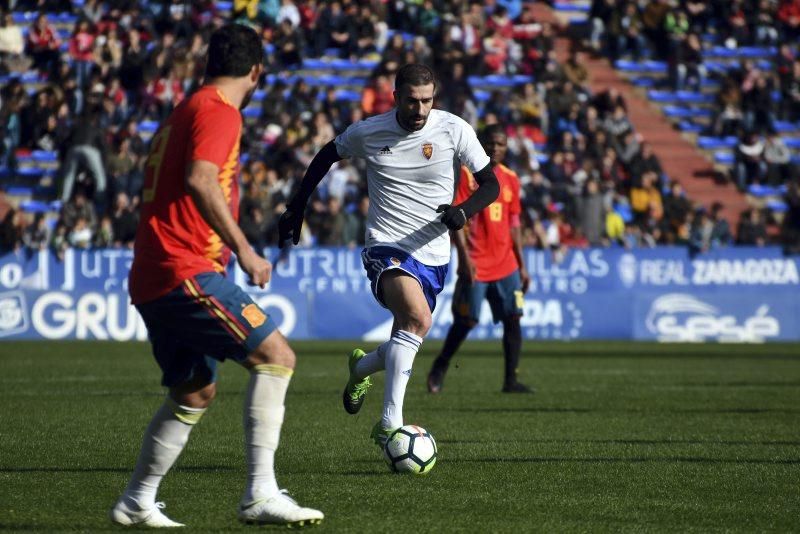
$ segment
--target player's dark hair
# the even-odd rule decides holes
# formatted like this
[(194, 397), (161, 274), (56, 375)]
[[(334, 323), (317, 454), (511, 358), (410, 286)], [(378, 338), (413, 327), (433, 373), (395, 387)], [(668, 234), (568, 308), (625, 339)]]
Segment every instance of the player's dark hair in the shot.
[(206, 68), (206, 78), (211, 78), (224, 76), (239, 77), (247, 75), (253, 66), (263, 64), (264, 51), (260, 38), (254, 30), (246, 26), (234, 23), (223, 26), (211, 35), (208, 50), (208, 56)]
[(478, 137), (479, 141), (484, 144), (489, 140), (496, 134), (501, 134), (507, 136), (506, 132), (502, 125), (498, 123), (494, 123), (486, 126), (479, 132)]
[(406, 64), (397, 71), (395, 81), (395, 90), (399, 91), (404, 85), (415, 86), (419, 86), (433, 84), (436, 89), (436, 80), (433, 72), (428, 66), (421, 64)]

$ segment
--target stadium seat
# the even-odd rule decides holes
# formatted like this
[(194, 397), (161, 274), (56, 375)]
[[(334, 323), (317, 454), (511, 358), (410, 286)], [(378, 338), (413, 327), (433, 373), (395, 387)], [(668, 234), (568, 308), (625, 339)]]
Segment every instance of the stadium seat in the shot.
[(33, 161), (41, 163), (49, 163), (58, 162), (58, 151), (34, 150), (32, 153), (32, 157)]
[(633, 214), (630, 205), (626, 204), (618, 204), (614, 206), (614, 211), (622, 218), (625, 223), (630, 223), (633, 219)]
[(484, 102), (488, 101), (491, 97), (491, 93), (487, 91), (483, 90), (474, 90), (473, 93), (474, 100), (477, 102)]
[(361, 92), (357, 91), (345, 90), (340, 90), (336, 92), (336, 101), (361, 102)]
[(590, 9), (590, 4), (581, 4), (570, 2), (554, 2), (553, 8), (557, 11), (579, 11), (588, 13)]
[(779, 196), (783, 193), (780, 187), (775, 187), (767, 185), (757, 184), (751, 184), (747, 189), (747, 193), (753, 196), (759, 198), (774, 196)]
[(782, 121), (778, 120), (774, 122), (775, 130), (780, 133), (783, 133), (795, 131), (797, 129), (794, 124), (788, 121)]
[(632, 79), (631, 83), (635, 86), (640, 87), (654, 87), (656, 83), (655, 79), (651, 77), (638, 77), (633, 79)]
[(788, 210), (788, 206), (785, 201), (780, 200), (770, 200), (765, 203), (766, 208), (776, 213), (784, 213)]
[(260, 107), (247, 107), (240, 113), (246, 118), (259, 118), (262, 111)]
[(792, 149), (800, 149), (800, 137), (795, 137), (791, 138), (785, 138), (783, 139), (787, 147), (788, 147)]
[(140, 132), (144, 132), (155, 133), (158, 127), (158, 122), (149, 120), (145, 120), (138, 123), (138, 128)]
[(29, 197), (33, 196), (34, 188), (35, 187), (29, 186), (14, 185), (6, 188), (6, 193), (10, 196), (25, 197)]
[(222, 1), (217, 1), (216, 4), (217, 9), (224, 12), (228, 12), (232, 10), (233, 6), (233, 2), (231, 1), (224, 0)]
[(677, 101), (677, 97), (676, 94), (670, 91), (652, 89), (647, 91), (647, 95), (648, 99), (654, 102), (659, 103), (672, 103)]
[(687, 118), (710, 117), (712, 113), (712, 111), (708, 109), (688, 108), (671, 105), (667, 105), (662, 108), (665, 115), (670, 118)]
[(714, 155), (714, 162), (718, 164), (725, 165), (730, 165), (734, 164), (735, 160), (735, 155), (728, 151), (717, 151)]
[(694, 123), (690, 120), (682, 120), (678, 122), (678, 127), (681, 131), (689, 133), (700, 133), (705, 130), (705, 126)]
[(43, 201), (33, 200), (27, 200), (20, 203), (20, 209), (25, 212), (32, 213), (46, 213), (51, 211), (49, 203)]
[(267, 90), (259, 89), (255, 91), (254, 92), (252, 96), (252, 101), (256, 102), (260, 102), (263, 101), (266, 96), (266, 91)]
[(715, 99), (715, 95), (695, 92), (693, 91), (677, 91), (675, 94), (678, 102), (686, 104), (698, 104), (713, 103)]
[(712, 150), (728, 148), (729, 149), (734, 148), (738, 145), (738, 140), (735, 136), (721, 137), (700, 136), (697, 140), (697, 147), (706, 150)]

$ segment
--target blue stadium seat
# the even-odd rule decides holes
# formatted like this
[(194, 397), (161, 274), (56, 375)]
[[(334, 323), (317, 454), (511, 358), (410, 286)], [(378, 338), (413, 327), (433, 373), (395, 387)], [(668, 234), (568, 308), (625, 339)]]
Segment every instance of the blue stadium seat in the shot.
[(767, 185), (756, 184), (752, 184), (748, 187), (747, 192), (751, 195), (760, 198), (774, 196), (780, 196), (782, 192), (780, 188)]
[(780, 200), (771, 200), (766, 202), (765, 206), (770, 210), (776, 213), (784, 213), (788, 210), (788, 206), (784, 201)]
[(633, 219), (633, 214), (630, 205), (626, 204), (618, 204), (614, 206), (614, 211), (622, 218), (625, 223), (630, 223)]
[(252, 96), (252, 100), (256, 102), (260, 102), (263, 101), (266, 96), (266, 90), (260, 89), (259, 89), (255, 91), (254, 92)]
[(260, 107), (248, 107), (242, 110), (242, 115), (246, 118), (259, 118), (261, 115), (261, 111), (262, 111)]
[(549, 160), (549, 155), (547, 154), (541, 153), (537, 153), (536, 156), (537, 161), (541, 164), (546, 164)]
[(579, 11), (588, 13), (590, 9), (590, 4), (579, 4), (571, 2), (555, 2), (553, 7), (557, 11)]
[(474, 90), (473, 93), (474, 100), (477, 102), (484, 102), (488, 101), (491, 97), (491, 93), (487, 91), (483, 90)]
[(302, 64), (304, 69), (312, 69), (317, 70), (328, 69), (329, 66), (327, 62), (317, 58), (304, 58)]
[(796, 137), (792, 137), (794, 138), (784, 138), (784, 141), (787, 147), (794, 149), (800, 149), (800, 138)]
[(748, 58), (771, 57), (777, 55), (777, 49), (774, 47), (744, 46), (743, 46), (736, 49), (737, 56), (741, 58)]
[(697, 140), (697, 147), (706, 150), (713, 150), (727, 148), (734, 148), (738, 145), (738, 140), (735, 136), (721, 137), (700, 136)]
[(674, 94), (679, 102), (687, 104), (697, 104), (710, 103), (714, 102), (715, 95), (702, 93), (691, 91), (678, 91)]
[(690, 120), (682, 120), (678, 122), (678, 127), (681, 131), (689, 133), (701, 133), (706, 128), (703, 126), (695, 123)]
[(483, 78), (485, 86), (500, 88), (506, 88), (513, 87), (515, 83), (512, 77), (501, 75), (488, 75)]
[(631, 80), (631, 82), (634, 86), (641, 87), (654, 87), (656, 84), (656, 80), (651, 77), (636, 77)]
[(707, 57), (712, 58), (716, 57), (725, 58), (734, 58), (738, 57), (737, 49), (731, 49), (724, 46), (714, 46), (710, 48), (703, 51), (703, 57)]
[(711, 117), (712, 111), (708, 109), (688, 108), (672, 105), (666, 105), (662, 108), (665, 115), (670, 118), (686, 118)]
[(719, 151), (714, 153), (714, 162), (718, 164), (725, 165), (733, 165), (735, 161), (735, 155), (728, 151)]
[(233, 2), (231, 1), (224, 0), (222, 1), (217, 1), (216, 4), (217, 9), (221, 11), (231, 11), (233, 7)]
[[(65, 12), (59, 14), (55, 16), (55, 20), (60, 23), (72, 25), (76, 24), (79, 18), (79, 17), (70, 13)], [(78, 3), (73, 1), (73, 5), (76, 5)]]
[(58, 162), (58, 151), (34, 150), (32, 153), (32, 159), (36, 162), (47, 163)]
[(49, 204), (47, 202), (34, 200), (27, 200), (20, 203), (20, 209), (25, 212), (30, 213), (46, 213), (51, 211)]
[(647, 91), (648, 99), (654, 102), (659, 103), (672, 103), (677, 101), (677, 97), (676, 94), (670, 91), (652, 89)]
[(9, 196), (13, 196), (28, 197), (32, 196), (34, 191), (34, 187), (30, 186), (26, 186), (14, 185), (6, 188), (6, 192)]
[(142, 120), (138, 125), (139, 131), (150, 132), (155, 132), (158, 127), (158, 122), (150, 120)]
[(26, 178), (27, 179), (37, 180), (41, 178), (44, 174), (43, 170), (36, 167), (19, 167), (16, 171), (17, 176)]
[(361, 101), (361, 91), (339, 90), (336, 94), (336, 98), (338, 101), (359, 102)]
[(777, 132), (782, 133), (795, 131), (797, 129), (794, 124), (788, 121), (782, 121), (778, 120), (774, 122), (774, 126)]

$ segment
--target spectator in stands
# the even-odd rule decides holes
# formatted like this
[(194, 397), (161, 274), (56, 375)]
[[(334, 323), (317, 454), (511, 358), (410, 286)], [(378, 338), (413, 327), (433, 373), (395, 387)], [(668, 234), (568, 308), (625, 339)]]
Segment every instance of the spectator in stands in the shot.
[(712, 248), (724, 247), (730, 245), (732, 241), (732, 236), (728, 221), (723, 217), (721, 213), (724, 207), (720, 202), (714, 202), (711, 207), (710, 214), (713, 225), (712, 229), (711, 242)]
[(111, 223), (114, 246), (119, 247), (132, 248), (134, 242), (138, 221), (138, 216), (132, 209), (128, 195), (124, 192), (118, 192), (115, 198), (115, 202), (113, 211), (111, 215)]
[(69, 248), (68, 233), (66, 225), (62, 222), (58, 221), (54, 230), (50, 244), (51, 249), (59, 261), (64, 261), (65, 251)]
[(630, 196), (630, 202), (634, 215), (634, 220), (639, 224), (645, 226), (656, 226), (651, 223), (658, 223), (662, 220), (664, 213), (663, 202), (661, 193), (657, 186), (657, 176), (651, 171), (647, 171), (641, 177), (641, 183), (631, 187)]
[(86, 218), (79, 216), (69, 232), (68, 239), (69, 245), (75, 248), (86, 249), (90, 248), (92, 246), (93, 238), (93, 231)]
[(0, 110), (0, 135), (2, 138), (2, 145), (0, 145), (0, 167), (11, 167), (15, 165), (15, 152), (21, 141), (21, 131), (20, 110), (24, 101), (23, 98), (16, 95), (11, 95), (3, 98)]
[(755, 208), (751, 208), (742, 212), (737, 230), (736, 244), (747, 246), (765, 246), (767, 239), (767, 231), (760, 211)]
[(711, 249), (714, 224), (705, 208), (702, 207), (697, 210), (691, 227), (689, 239), (689, 249), (691, 253), (707, 252)]
[[(603, 49), (604, 36), (617, 6), (617, 0), (592, 0), (589, 14), (589, 18), (591, 22), (591, 28), (590, 41), (592, 48), (595, 52), (601, 52)], [(607, 46), (605, 52), (608, 53)]]
[(23, 54), (25, 46), (24, 36), (20, 27), (14, 22), (12, 12), (0, 13), (0, 74), (5, 71), (18, 69), (24, 61)]
[(604, 200), (597, 181), (593, 178), (585, 182), (583, 193), (576, 200), (577, 223), (576, 227), (581, 231), (588, 241), (590, 246), (600, 246), (602, 242), (605, 215), (604, 210)]
[(769, 132), (774, 130), (774, 123), (773, 102), (771, 94), (771, 89), (765, 76), (761, 71), (754, 69), (747, 77), (742, 84), (744, 120), (744, 127), (746, 131), (751, 131), (759, 133)]
[(750, 184), (762, 182), (766, 175), (766, 164), (763, 159), (764, 144), (755, 133), (750, 133), (745, 135), (737, 147), (735, 169), (734, 168), (736, 183), (740, 191), (745, 191)]
[(781, 24), (781, 33), (784, 40), (790, 42), (796, 42), (800, 36), (800, 0), (781, 0), (777, 15), (777, 17)]
[(34, 24), (30, 27), (27, 38), (27, 52), (31, 57), (33, 61), (33, 66), (43, 74), (48, 75), (52, 74), (58, 59), (61, 41), (55, 28), (49, 24), (47, 17), (44, 13), (40, 13), (35, 20)]
[(369, 207), (369, 199), (368, 195), (362, 195), (358, 201), (356, 207), (345, 215), (346, 219), (342, 233), (342, 243), (350, 248), (354, 248), (363, 246), (365, 242), (366, 232), (366, 223)]
[(50, 240), (50, 230), (44, 213), (37, 213), (32, 224), (28, 225), (25, 229), (23, 237), (23, 242), (28, 249), (35, 251), (44, 250), (48, 247)]
[(277, 67), (283, 70), (287, 70), (299, 67), (302, 63), (302, 50), (304, 45), (301, 34), (297, 26), (292, 23), (290, 19), (284, 18), (280, 23), (273, 40), (276, 50)]
[(674, 59), (675, 77), (675, 81), (674, 86), (676, 90), (684, 90), (690, 83), (695, 91), (699, 91), (704, 80), (708, 74), (707, 70), (703, 63), (702, 50), (702, 46), (699, 36), (694, 33), (688, 33), (679, 45)]
[(75, 227), (79, 218), (84, 220), (90, 228), (95, 226), (97, 221), (96, 212), (93, 205), (88, 201), (86, 196), (81, 190), (77, 190), (69, 201), (65, 202), (62, 207), (60, 220), (68, 231)]
[(80, 166), (84, 166), (92, 175), (94, 182), (95, 199), (102, 203), (102, 197), (105, 192), (107, 183), (105, 169), (103, 162), (106, 144), (103, 132), (99, 129), (97, 112), (88, 112), (78, 120), (70, 133), (66, 146), (67, 150), (62, 169), (62, 189), (61, 198), (64, 202), (68, 201), (73, 191), (77, 174)]
[(787, 210), (783, 219), (781, 236), (786, 254), (796, 254), (800, 253), (800, 184), (796, 180), (787, 184), (787, 190), (784, 196), (784, 200), (787, 205)]
[(90, 21), (85, 19), (79, 21), (76, 26), (72, 36), (69, 41), (69, 53), (76, 71), (78, 86), (82, 89), (85, 87), (89, 79), (94, 63), (94, 50), (95, 36), (90, 25)]
[(796, 175), (796, 168), (791, 162), (791, 152), (781, 137), (776, 132), (770, 132), (767, 137), (764, 149), (764, 159), (766, 166), (766, 182), (771, 185), (780, 185), (788, 182), (794, 179)]
[(794, 121), (800, 121), (800, 58), (796, 58), (792, 65), (791, 73), (786, 75), (782, 80), (781, 92), (782, 94), (782, 116), (785, 120)]
[(605, 130), (608, 134), (609, 138), (612, 143), (616, 142), (618, 143), (624, 140), (625, 136), (633, 130), (632, 126), (627, 116), (625, 109), (622, 105), (616, 105), (613, 111), (613, 114), (606, 118), (603, 125)]
[(687, 216), (692, 214), (692, 204), (686, 197), (681, 183), (677, 181), (672, 181), (668, 194), (664, 197), (663, 202), (665, 220), (669, 229), (677, 234), (681, 226), (685, 221)]
[(96, 248), (107, 248), (113, 246), (115, 242), (115, 237), (113, 233), (112, 221), (110, 215), (104, 215), (101, 219), (98, 227), (92, 239), (92, 246)]
[(715, 117), (712, 121), (711, 134), (716, 137), (736, 135), (739, 131), (743, 120), (742, 103), (741, 91), (734, 81), (730, 79), (723, 80), (723, 87), (716, 97), (716, 102)]

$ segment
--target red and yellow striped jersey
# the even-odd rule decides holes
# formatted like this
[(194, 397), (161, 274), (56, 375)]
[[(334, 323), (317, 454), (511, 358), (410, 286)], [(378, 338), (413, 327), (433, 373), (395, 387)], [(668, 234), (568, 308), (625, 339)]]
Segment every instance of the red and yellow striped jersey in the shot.
[(134, 246), (134, 258), (129, 277), (129, 291), (134, 304), (146, 302), (162, 296), (196, 274), (211, 271), (223, 272), (230, 258), (230, 251), (202, 217), (186, 188), (186, 177), (193, 161), (208, 161), (219, 167), (219, 182), (234, 218), (238, 221), (239, 190), (238, 186), (239, 150), (242, 123), (241, 114), (215, 86), (204, 86), (176, 107), (152, 139), (150, 150), (145, 166), (145, 176), (142, 197), (141, 217)]

